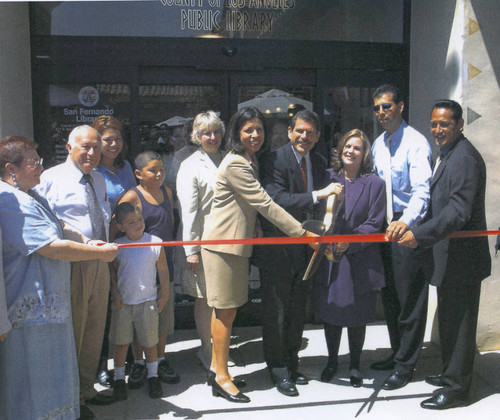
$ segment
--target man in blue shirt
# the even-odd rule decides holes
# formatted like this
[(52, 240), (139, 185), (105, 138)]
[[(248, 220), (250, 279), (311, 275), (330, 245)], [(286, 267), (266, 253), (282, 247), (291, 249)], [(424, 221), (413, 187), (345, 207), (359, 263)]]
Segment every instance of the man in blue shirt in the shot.
[[(398, 239), (409, 229), (419, 224), (425, 215), (429, 200), (429, 182), (431, 175), (431, 149), (425, 137), (407, 124), (402, 118), (404, 104), (396, 88), (389, 85), (381, 85), (373, 95), (375, 116), (385, 130), (375, 141), (372, 147), (372, 152), (377, 173), (386, 182), (387, 212), (386, 217), (387, 225), (386, 234), (389, 239)], [(383, 384), (383, 389), (390, 390), (402, 388), (411, 381), (416, 363), (422, 346), (426, 322), (428, 291), (428, 285), (424, 278), (425, 258), (422, 251), (402, 247), (394, 242), (381, 245), (386, 277), (386, 287), (382, 289), (382, 297), (393, 353), (388, 359), (372, 364), (372, 370), (393, 370)]]

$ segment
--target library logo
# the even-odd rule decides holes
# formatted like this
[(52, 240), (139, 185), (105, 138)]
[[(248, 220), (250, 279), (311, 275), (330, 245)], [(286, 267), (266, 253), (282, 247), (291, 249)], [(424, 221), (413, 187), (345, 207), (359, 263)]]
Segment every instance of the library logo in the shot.
[(99, 99), (99, 93), (97, 89), (91, 86), (87, 86), (82, 88), (79, 92), (78, 97), (81, 104), (87, 107), (92, 107), (96, 105), (98, 103)]

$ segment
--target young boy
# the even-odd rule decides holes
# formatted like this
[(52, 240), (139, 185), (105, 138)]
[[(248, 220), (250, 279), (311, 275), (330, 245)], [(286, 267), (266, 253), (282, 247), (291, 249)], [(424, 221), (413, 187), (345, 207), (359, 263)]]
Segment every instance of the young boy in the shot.
[[(156, 346), (158, 342), (158, 314), (165, 306), (169, 293), (169, 272), (163, 247), (154, 245), (145, 247), (127, 247), (119, 249), (117, 257), (112, 263), (111, 278), (111, 287), (113, 306), (110, 334), (110, 340), (114, 345), (114, 356), (115, 378), (113, 389), (113, 395), (116, 400), (127, 400), (127, 388), (125, 384), (125, 363), (128, 348), (134, 338), (134, 331), (139, 343), (143, 346), (146, 357), (146, 361), (149, 392), (150, 398), (162, 398), (161, 382), (158, 377), (158, 366)], [(155, 243), (162, 242), (159, 238), (144, 232), (145, 226), (142, 214), (138, 207), (126, 202), (118, 205), (115, 211), (116, 227), (126, 235), (114, 241), (118, 244), (141, 243)], [(156, 272), (158, 273), (159, 285), (159, 291), (157, 292)]]
[[(173, 198), (171, 190), (163, 186), (165, 171), (162, 157), (154, 151), (146, 151), (139, 154), (134, 161), (136, 168), (134, 172), (139, 181), (139, 185), (127, 191), (119, 202), (128, 202), (139, 208), (142, 212), (145, 224), (145, 232), (158, 237), (163, 241), (174, 241), (174, 223), (172, 206)], [(157, 351), (158, 357), (158, 376), (164, 383), (173, 384), (179, 382), (179, 375), (174, 371), (165, 357), (165, 349), (168, 336), (174, 333), (174, 296), (173, 285), (171, 285), (171, 293), (163, 311), (159, 314), (158, 339)], [(143, 358), (143, 348), (134, 340), (132, 346), (135, 359), (128, 380), (128, 388), (140, 388), (145, 380), (146, 370)], [(165, 253), (169, 270), (171, 284), (173, 279), (173, 247), (166, 247)]]

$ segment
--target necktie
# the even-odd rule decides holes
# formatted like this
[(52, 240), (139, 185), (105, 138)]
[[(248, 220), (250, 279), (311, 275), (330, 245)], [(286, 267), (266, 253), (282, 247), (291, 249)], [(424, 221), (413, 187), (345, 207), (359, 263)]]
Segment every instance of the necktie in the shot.
[(304, 186), (304, 191), (307, 192), (308, 190), (308, 184), (307, 171), (307, 167), (306, 158), (304, 157), (302, 157), (300, 168), (301, 172), (301, 174)]
[(390, 140), (388, 136), (384, 143), (384, 158), (383, 167), (384, 179), (386, 187), (386, 220), (389, 225), (393, 218), (393, 211), (392, 188), (392, 174), (391, 163)]
[(97, 198), (94, 188), (92, 184), (91, 177), (89, 174), (84, 174), (82, 178), (85, 184), (85, 191), (86, 199), (89, 210), (89, 215), (93, 234), (91, 239), (97, 239), (101, 240), (106, 241), (106, 234), (102, 209)]
[(432, 175), (434, 177), (441, 162), (442, 158), (442, 152), (440, 152), (436, 160)]

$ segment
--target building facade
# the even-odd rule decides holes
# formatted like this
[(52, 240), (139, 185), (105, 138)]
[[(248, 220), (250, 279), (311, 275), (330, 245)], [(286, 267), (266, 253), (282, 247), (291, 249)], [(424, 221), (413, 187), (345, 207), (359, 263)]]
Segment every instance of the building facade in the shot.
[[(497, 181), (495, 136), (498, 123), (494, 113), (500, 105), (498, 83), (500, 55), (494, 45), (500, 38), (491, 10), (500, 10), (495, 1), (369, 0), (147, 0), (119, 2), (10, 2), (0, 4), (0, 137), (11, 134), (27, 135), (38, 141), (40, 154), (50, 166), (64, 159), (67, 134), (75, 125), (90, 123), (97, 115), (112, 114), (124, 123), (131, 159), (143, 148), (166, 143), (177, 149), (182, 146), (181, 126), (199, 112), (213, 108), (227, 122), (240, 105), (253, 104), (265, 112), (273, 145), (278, 146), (286, 134), (287, 107), (292, 103), (317, 111), (322, 121), (322, 137), (318, 147), (325, 156), (341, 134), (355, 127), (364, 129), (373, 140), (381, 131), (373, 117), (371, 93), (381, 83), (391, 83), (400, 87), (406, 99), (405, 119), (430, 139), (429, 112), (432, 101), (440, 97), (451, 97), (463, 104), (467, 119), (465, 133), (484, 155), (488, 168), (487, 215), (490, 230), (500, 225), (500, 218), (496, 213)], [(498, 270), (494, 260), (493, 276), (484, 283), (478, 339), (481, 349), (500, 348), (500, 330), (494, 296), (500, 287)]]

